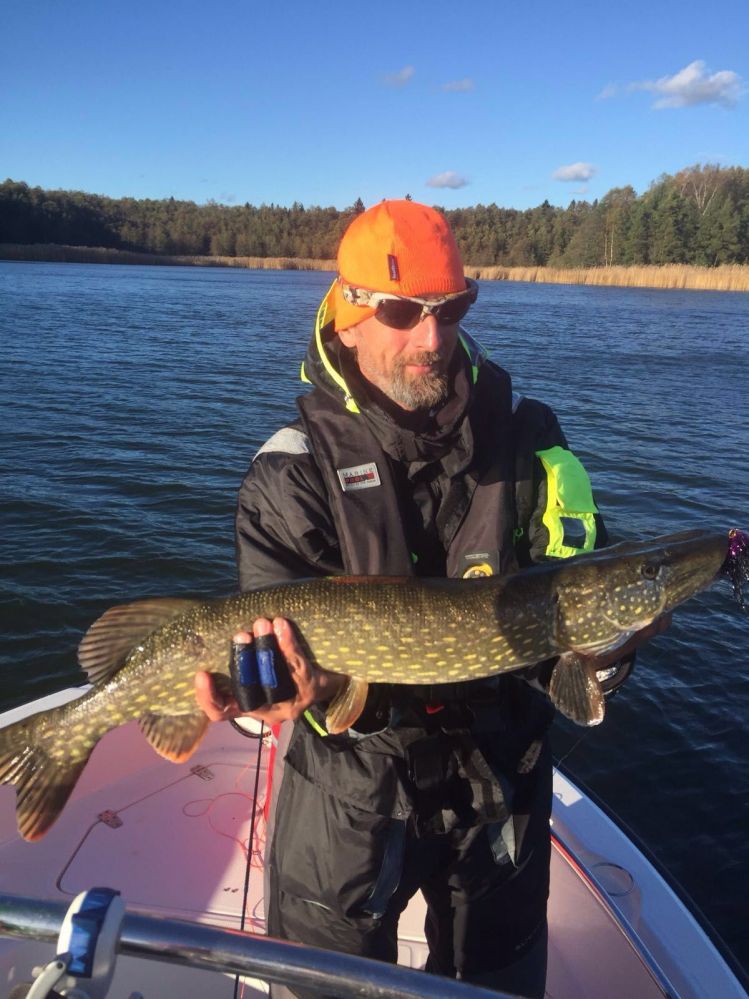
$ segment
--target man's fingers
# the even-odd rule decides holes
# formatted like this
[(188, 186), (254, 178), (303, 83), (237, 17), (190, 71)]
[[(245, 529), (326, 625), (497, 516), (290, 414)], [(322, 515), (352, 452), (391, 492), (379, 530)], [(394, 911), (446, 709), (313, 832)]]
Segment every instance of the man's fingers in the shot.
[[(237, 631), (231, 638), (234, 645), (252, 645), (258, 656), (269, 656), (266, 669), (271, 668), (276, 677), (271, 686), (281, 698), (274, 703), (243, 711), (233, 696), (224, 695), (218, 687), (214, 675), (203, 671), (196, 674), (195, 684), (196, 698), (200, 707), (212, 721), (221, 721), (246, 713), (271, 723), (298, 717), (316, 700), (329, 700), (346, 680), (343, 676), (321, 670), (309, 662), (292, 626), (286, 619), (278, 618), (271, 621), (265, 618), (259, 618), (252, 623), (251, 629)], [(292, 691), (282, 693), (279, 684), (283, 659), (290, 673)], [(275, 639), (276, 651), (268, 647), (268, 635)], [(269, 677), (258, 676), (264, 685)]]
[(222, 720), (227, 717), (227, 713), (231, 705), (218, 691), (211, 673), (204, 671), (197, 671), (195, 678), (195, 694), (199, 706), (212, 721)]
[(272, 628), (277, 640), (279, 649), (289, 662), (292, 658), (297, 661), (304, 658), (303, 654), (295, 635), (293, 629), (287, 620), (283, 618), (275, 618), (272, 623)]

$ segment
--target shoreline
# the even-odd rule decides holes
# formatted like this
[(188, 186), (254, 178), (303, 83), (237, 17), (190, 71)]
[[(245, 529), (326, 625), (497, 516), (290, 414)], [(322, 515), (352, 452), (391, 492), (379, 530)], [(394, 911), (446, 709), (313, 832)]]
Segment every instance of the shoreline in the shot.
[[(660, 265), (608, 266), (573, 269), (536, 266), (512, 267), (493, 265), (466, 265), (465, 274), (472, 279), (597, 286), (744, 292), (749, 292), (749, 265), (734, 264), (709, 267), (681, 264)], [(0, 243), (0, 260), (172, 266), (238, 267), (247, 269), (335, 271), (335, 261), (307, 258), (267, 257), (193, 256), (143, 253), (99, 247), (69, 246), (57, 244), (18, 244)]]

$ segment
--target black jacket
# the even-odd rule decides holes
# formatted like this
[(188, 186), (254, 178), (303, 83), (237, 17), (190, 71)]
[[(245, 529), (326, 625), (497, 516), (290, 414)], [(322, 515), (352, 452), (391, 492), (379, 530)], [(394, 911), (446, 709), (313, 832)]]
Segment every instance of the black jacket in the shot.
[[(543, 520), (547, 502), (546, 474), (536, 453), (554, 446), (568, 447), (553, 411), (540, 402), (515, 395), (508, 374), (486, 358), (479, 346), (463, 333), (464, 350), (459, 352), (457, 378), (463, 378), (465, 398), (454, 422), (419, 429), (403, 428), (367, 394), (351, 369), (347, 351), (336, 342), (321, 344), (313, 338), (302, 373), (316, 388), (299, 402), (301, 408), (316, 402), (335, 414), (356, 433), (356, 423), (364, 424), (379, 443), (397, 480), (411, 550), (420, 548), (417, 574), (446, 574), (429, 570), (444, 560), (445, 538), (445, 500), (454, 504), (461, 482), (471, 486), (486, 455), (509, 443), (513, 455), (507, 459), (506, 477), (514, 489), (515, 517), (513, 542), (503, 554), (502, 571), (544, 560), (549, 540)], [(334, 492), (316, 455), (304, 419), (300, 418), (271, 437), (256, 455), (240, 489), (236, 519), (236, 542), (240, 588), (244, 590), (297, 578), (355, 571), (342, 550), (331, 501)], [(492, 390), (504, 395), (504, 427), (487, 418), (487, 409), (497, 409)], [(359, 413), (354, 415), (343, 404), (352, 400), (348, 385), (357, 393)], [(343, 387), (332, 380), (328, 365), (349, 377)], [(596, 548), (606, 543), (604, 525), (596, 514), (598, 533)], [(472, 365), (477, 374), (474, 384), (465, 384)], [(369, 564), (366, 573), (383, 572), (382, 566)]]
[[(479, 561), (485, 571), (506, 572), (544, 557), (549, 538), (544, 522), (547, 479), (536, 452), (567, 445), (553, 412), (543, 404), (513, 395), (509, 375), (488, 360), (465, 334), (451, 374), (455, 391), (447, 405), (431, 418), (403, 426), (402, 413), (396, 423), (386, 401), (360, 381), (350, 356), (335, 338), (314, 337), (303, 370), (315, 389), (300, 400), (301, 418), (272, 437), (257, 454), (240, 490), (236, 527), (241, 587), (250, 588), (295, 578), (342, 573), (464, 575)], [(511, 799), (519, 770), (531, 746), (542, 742), (554, 712), (544, 695), (512, 673), (493, 680), (447, 686), (408, 688), (373, 685), (364, 716), (350, 735), (322, 738), (305, 722), (298, 723), (286, 760), (304, 779), (387, 815), (404, 814), (413, 808), (445, 814), (455, 805), (461, 825), (497, 819), (496, 798)], [(454, 756), (471, 756), (466, 734), (484, 762), (488, 760), (499, 790), (483, 815), (477, 797), (486, 797), (486, 782), (474, 768), (454, 765)], [(345, 492), (340, 473), (356, 471), (356, 456), (377, 467), (382, 489)], [(451, 802), (414, 793), (416, 757), (434, 769), (423, 780), (446, 788), (452, 779)], [(309, 716), (321, 728), (325, 714), (315, 707)]]

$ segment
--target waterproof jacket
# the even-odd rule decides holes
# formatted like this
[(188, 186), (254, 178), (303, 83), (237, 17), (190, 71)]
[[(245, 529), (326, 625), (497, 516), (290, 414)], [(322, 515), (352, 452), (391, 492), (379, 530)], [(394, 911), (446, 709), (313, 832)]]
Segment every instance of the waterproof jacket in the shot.
[[(240, 582), (243, 589), (304, 577), (342, 573), (452, 575), (504, 573), (554, 555), (569, 555), (601, 544), (604, 532), (583, 471), (570, 451), (554, 414), (546, 405), (513, 394), (509, 374), (490, 361), (465, 333), (455, 354), (451, 376), (454, 392), (443, 410), (410, 426), (394, 419), (385, 401), (360, 379), (351, 355), (328, 330), (317, 328), (302, 372), (315, 388), (299, 400), (300, 418), (274, 435), (258, 452), (241, 488), (236, 523)], [(296, 727), (286, 761), (307, 783), (324, 788), (361, 808), (396, 818), (419, 812), (426, 828), (436, 829), (507, 820), (524, 769), (532, 769), (554, 712), (545, 696), (516, 674), (463, 684), (409, 687), (373, 683), (364, 715), (348, 735), (329, 737), (324, 730), (324, 711), (316, 705)]]

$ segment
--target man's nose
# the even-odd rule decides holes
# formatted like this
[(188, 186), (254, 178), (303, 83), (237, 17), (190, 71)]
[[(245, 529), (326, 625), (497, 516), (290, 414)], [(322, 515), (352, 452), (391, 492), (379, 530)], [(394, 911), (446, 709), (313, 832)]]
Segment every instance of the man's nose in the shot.
[(413, 345), (419, 349), (435, 352), (439, 351), (447, 342), (450, 332), (449, 328), (439, 324), (435, 316), (430, 314), (414, 327), (413, 336)]

